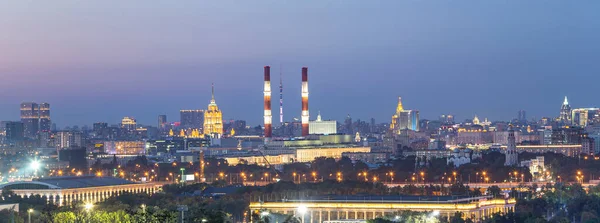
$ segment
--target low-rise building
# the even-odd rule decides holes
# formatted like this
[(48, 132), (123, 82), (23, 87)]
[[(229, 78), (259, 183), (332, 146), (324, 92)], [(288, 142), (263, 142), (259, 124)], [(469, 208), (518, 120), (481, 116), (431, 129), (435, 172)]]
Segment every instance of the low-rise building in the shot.
[(410, 211), (435, 213), (441, 217), (449, 220), (458, 212), (471, 219), (476, 222), (492, 216), (497, 213), (504, 214), (514, 210), (516, 201), (513, 199), (495, 199), (490, 196), (469, 197), (464, 196), (354, 196), (338, 196), (313, 197), (301, 200), (288, 200), (281, 202), (251, 202), (249, 207), (251, 212), (260, 212), (265, 211), (297, 216), (301, 218), (301, 222), (319, 222), (349, 219), (347, 220), (361, 219), (368, 220), (386, 216), (392, 216), (402, 211)]
[(142, 183), (136, 183), (121, 178), (88, 176), (74, 177), (69, 176), (67, 177), (55, 177), (35, 179), (31, 181), (18, 181), (0, 185), (0, 189), (11, 189), (17, 196), (24, 197), (39, 195), (44, 198), (49, 202), (60, 206), (65, 205), (69, 205), (76, 201), (81, 201), (87, 203), (93, 203), (100, 202), (110, 197), (128, 192), (133, 193), (154, 193), (159, 191), (163, 184), (162, 182)]

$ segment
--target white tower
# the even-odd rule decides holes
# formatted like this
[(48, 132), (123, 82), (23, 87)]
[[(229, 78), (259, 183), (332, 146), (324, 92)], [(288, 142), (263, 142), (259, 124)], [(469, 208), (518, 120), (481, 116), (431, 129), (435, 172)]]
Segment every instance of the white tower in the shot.
[(508, 143), (507, 148), (505, 154), (505, 166), (513, 166), (517, 165), (518, 161), (518, 152), (516, 146), (516, 142), (515, 138), (514, 131), (511, 124), (511, 126), (509, 126), (508, 135), (508, 140), (507, 138)]

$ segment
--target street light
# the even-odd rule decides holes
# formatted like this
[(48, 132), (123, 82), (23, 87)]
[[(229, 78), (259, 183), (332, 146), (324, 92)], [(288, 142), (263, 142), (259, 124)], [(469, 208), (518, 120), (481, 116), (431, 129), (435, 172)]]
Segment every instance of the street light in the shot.
[(30, 208), (31, 209), (28, 209), (27, 213), (28, 211), (28, 223), (31, 223), (31, 212), (32, 214), (34, 210)]
[(297, 211), (300, 215), (304, 215), (308, 210), (307, 206), (303, 205), (299, 205), (297, 209)]
[(90, 212), (93, 208), (94, 205), (91, 203), (86, 203), (84, 206), (84, 208), (86, 212)]

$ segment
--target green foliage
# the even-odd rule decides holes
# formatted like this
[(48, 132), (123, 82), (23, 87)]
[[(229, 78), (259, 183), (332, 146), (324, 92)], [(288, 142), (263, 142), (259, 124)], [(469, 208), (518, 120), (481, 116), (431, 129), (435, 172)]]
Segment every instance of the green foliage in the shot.
[(66, 211), (64, 212), (59, 212), (54, 214), (52, 218), (53, 220), (53, 222), (70, 223), (76, 223), (77, 219), (76, 214), (70, 211)]

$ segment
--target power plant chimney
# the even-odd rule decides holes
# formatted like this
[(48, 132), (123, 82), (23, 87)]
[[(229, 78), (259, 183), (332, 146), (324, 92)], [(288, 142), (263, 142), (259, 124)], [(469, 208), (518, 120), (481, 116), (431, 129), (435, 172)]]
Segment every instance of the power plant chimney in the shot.
[(270, 73), (270, 66), (265, 66), (264, 69), (264, 130), (264, 135), (265, 139), (272, 137), (272, 123), (271, 102), (271, 94)]
[(307, 67), (303, 67), (302, 70), (302, 111), (301, 115), (302, 131), (302, 136), (308, 136), (309, 132), (309, 118), (308, 97), (309, 94), (308, 89), (308, 74)]

